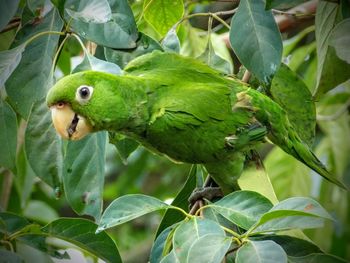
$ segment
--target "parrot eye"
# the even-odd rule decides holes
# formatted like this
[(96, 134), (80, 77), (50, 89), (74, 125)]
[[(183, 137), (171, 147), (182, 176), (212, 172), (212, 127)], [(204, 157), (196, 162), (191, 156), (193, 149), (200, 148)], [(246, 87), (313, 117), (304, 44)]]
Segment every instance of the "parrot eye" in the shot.
[(83, 85), (78, 88), (76, 94), (76, 99), (79, 103), (84, 104), (88, 102), (91, 97), (92, 93), (93, 93), (93, 89), (92, 87)]

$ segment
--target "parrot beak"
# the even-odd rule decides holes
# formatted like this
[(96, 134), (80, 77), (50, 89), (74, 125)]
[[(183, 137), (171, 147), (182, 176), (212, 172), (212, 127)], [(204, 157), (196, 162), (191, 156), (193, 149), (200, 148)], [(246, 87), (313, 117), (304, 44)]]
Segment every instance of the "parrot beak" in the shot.
[(91, 125), (87, 122), (85, 118), (77, 114), (71, 109), (70, 105), (63, 103), (59, 103), (50, 107), (54, 126), (58, 134), (65, 139), (72, 140), (78, 140), (82, 138), (88, 134), (92, 131)]

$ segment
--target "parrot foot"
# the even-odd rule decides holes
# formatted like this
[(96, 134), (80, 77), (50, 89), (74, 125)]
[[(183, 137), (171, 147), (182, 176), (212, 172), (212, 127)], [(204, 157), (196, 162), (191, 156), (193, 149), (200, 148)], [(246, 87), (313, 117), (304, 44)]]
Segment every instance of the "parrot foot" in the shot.
[(220, 187), (205, 187), (201, 188), (197, 188), (193, 191), (188, 200), (190, 204), (190, 208), (191, 207), (199, 200), (207, 199), (208, 200), (212, 200), (215, 198), (220, 198), (224, 196), (222, 191)]

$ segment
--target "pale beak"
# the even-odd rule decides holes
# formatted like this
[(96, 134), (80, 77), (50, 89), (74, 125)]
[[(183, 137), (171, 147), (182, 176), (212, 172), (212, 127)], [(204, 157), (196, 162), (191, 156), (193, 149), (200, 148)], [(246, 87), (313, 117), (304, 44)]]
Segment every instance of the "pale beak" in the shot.
[(88, 134), (92, 132), (92, 128), (90, 124), (86, 120), (85, 118), (75, 113), (68, 104), (59, 103), (50, 107), (54, 126), (58, 134), (65, 139), (74, 140), (78, 140), (82, 138)]

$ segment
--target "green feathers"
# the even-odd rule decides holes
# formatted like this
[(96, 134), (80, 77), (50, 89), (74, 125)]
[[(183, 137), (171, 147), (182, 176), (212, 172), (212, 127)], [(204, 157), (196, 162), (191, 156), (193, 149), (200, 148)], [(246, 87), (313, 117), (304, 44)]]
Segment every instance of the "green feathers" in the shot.
[[(133, 60), (126, 68), (123, 77), (99, 72), (81, 72), (62, 79), (51, 89), (47, 97), (47, 102), (50, 107), (55, 107), (59, 103), (63, 103), (72, 109), (78, 117), (86, 119), (93, 131), (106, 130), (119, 133), (131, 137), (153, 151), (167, 156), (174, 161), (204, 164), (216, 182), (228, 193), (237, 187), (237, 181), (242, 171), (247, 154), (267, 137), (274, 143), (330, 181), (342, 187), (345, 187), (327, 172), (323, 165), (300, 139), (289, 122), (285, 112), (279, 105), (266, 96), (238, 81), (226, 78), (218, 72), (195, 60), (168, 53), (154, 52)], [(93, 91), (91, 97), (88, 101), (81, 103), (77, 88), (87, 86)], [(66, 122), (62, 127), (70, 126)]]

